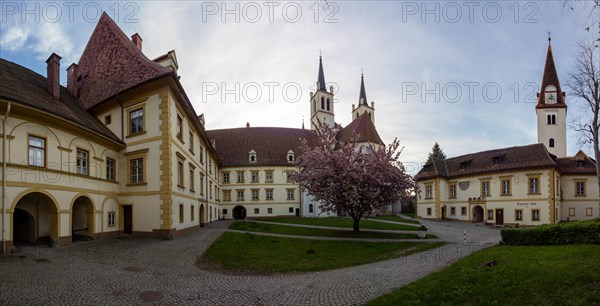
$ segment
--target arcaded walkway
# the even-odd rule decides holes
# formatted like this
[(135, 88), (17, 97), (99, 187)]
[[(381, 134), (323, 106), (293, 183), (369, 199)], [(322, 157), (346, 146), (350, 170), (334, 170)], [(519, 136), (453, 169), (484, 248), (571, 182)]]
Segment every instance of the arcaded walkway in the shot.
[[(432, 234), (452, 243), (440, 248), (391, 260), (331, 271), (278, 275), (233, 275), (201, 271), (194, 264), (196, 258), (226, 229), (230, 222), (220, 221), (185, 237), (171, 241), (149, 240), (120, 238), (78, 243), (72, 246), (59, 249), (40, 247), (24, 247), (19, 253), (0, 257), (0, 305), (120, 305), (143, 304), (148, 305), (347, 305), (360, 304), (427, 275), (474, 251), (498, 242), (500, 238), (498, 229), (469, 224), (425, 221)], [(469, 241), (467, 245), (462, 242), (464, 230), (467, 230)]]

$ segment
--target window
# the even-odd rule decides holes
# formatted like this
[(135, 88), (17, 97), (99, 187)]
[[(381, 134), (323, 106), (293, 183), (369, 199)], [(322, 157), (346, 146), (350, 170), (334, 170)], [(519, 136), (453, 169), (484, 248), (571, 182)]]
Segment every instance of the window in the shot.
[(228, 214), (228, 210), (227, 209), (223, 209), (223, 215), (227, 215)]
[(569, 216), (575, 216), (575, 208), (569, 208)]
[(467, 208), (465, 207), (461, 207), (461, 215), (467, 215)]
[(193, 204), (190, 208), (191, 221), (193, 222), (195, 219), (195, 210)]
[(259, 214), (260, 212), (259, 208), (254, 208), (254, 214)]
[(510, 195), (511, 193), (511, 181), (507, 179), (501, 181), (502, 191), (501, 195)]
[(46, 139), (44, 138), (29, 135), (28, 144), (28, 150), (29, 164), (30, 166), (45, 167), (46, 159)]
[(296, 171), (285, 171), (286, 177), (286, 182), (291, 183), (289, 182), (293, 182), (290, 179), (292, 174), (296, 173), (294, 172)]
[(519, 210), (515, 210), (515, 220), (518, 221), (522, 221), (523, 219), (523, 213), (521, 209), (517, 209)]
[(130, 112), (130, 133), (128, 134), (133, 134), (142, 133), (144, 128), (144, 112), (143, 108), (139, 108), (141, 109), (137, 109)]
[(456, 208), (455, 207), (451, 207), (451, 215), (455, 215), (456, 213)]
[(237, 190), (237, 201), (244, 201), (244, 190)]
[(287, 153), (287, 159), (288, 163), (293, 163), (295, 159), (294, 152), (291, 150), (290, 149)]
[(494, 216), (493, 218), (493, 210), (489, 209), (488, 211), (487, 209), (487, 219), (489, 220), (493, 220)]
[(179, 140), (183, 141), (183, 120), (181, 116), (179, 115), (177, 115), (177, 120), (176, 135)]
[(426, 185), (425, 192), (425, 199), (430, 199), (434, 198), (432, 196), (432, 187), (433, 186), (429, 185), (427, 187)]
[(547, 124), (550, 125), (555, 125), (556, 123), (556, 115), (554, 114), (548, 114), (547, 117)]
[(293, 207), (289, 207), (289, 213), (293, 213), (294, 211)]
[(189, 134), (189, 151), (193, 153), (194, 151), (194, 133), (190, 131)]
[(115, 225), (115, 217), (116, 215), (114, 211), (112, 212), (108, 212), (108, 222), (107, 226), (110, 227), (114, 227)]
[(321, 109), (325, 109), (325, 101), (323, 97), (321, 97)]
[(212, 174), (213, 172), (213, 164), (212, 159), (208, 159), (208, 168), (209, 174)]
[(309, 213), (313, 213), (314, 211), (314, 205), (313, 204), (309, 204)]
[(549, 141), (549, 147), (551, 148), (555, 147), (555, 142), (553, 138), (550, 138)]
[(532, 221), (539, 221), (539, 209), (533, 209), (532, 212)]
[(212, 199), (213, 197), (213, 182), (211, 181), (209, 181), (209, 198)]
[(183, 188), (184, 188), (184, 182), (183, 166), (183, 162), (179, 161), (177, 167), (177, 186)]
[(143, 158), (139, 158), (135, 159), (131, 159), (130, 162), (130, 183), (135, 184), (144, 182), (144, 177)]
[(179, 223), (183, 223), (184, 221), (184, 206), (185, 205), (181, 204), (179, 206)]
[(268, 214), (272, 214), (273, 212), (272, 208), (268, 208)]
[(482, 181), (481, 184), (481, 196), (490, 196), (490, 182), (488, 181)]
[(251, 192), (252, 196), (252, 200), (255, 201), (259, 200), (259, 189), (252, 189)]
[(106, 179), (110, 181), (115, 181), (115, 160), (110, 158), (107, 158), (106, 161)]
[(237, 183), (244, 183), (244, 171), (237, 171)]
[(189, 176), (189, 181), (190, 191), (193, 192), (194, 192), (195, 181), (194, 176), (194, 171), (195, 169), (191, 166), (190, 165)]
[(529, 180), (529, 194), (539, 194), (539, 178), (537, 177), (530, 177)]
[(265, 199), (268, 200), (273, 200), (273, 189), (265, 189)]
[(77, 172), (78, 174), (87, 175), (89, 174), (89, 152), (81, 149), (77, 149), (77, 160), (76, 164)]
[(259, 181), (259, 176), (258, 171), (251, 171), (251, 183), (258, 183)]
[(592, 216), (593, 214), (592, 208), (591, 207), (587, 207), (586, 210), (586, 216)]
[(223, 175), (223, 183), (228, 183), (230, 182), (229, 177), (229, 172), (224, 172)]
[(268, 182), (273, 182), (273, 171), (269, 170), (265, 171), (265, 182), (270, 183)]
[(456, 199), (456, 185), (450, 185), (450, 187), (449, 198), (454, 199)]
[(104, 117), (104, 121), (105, 125), (107, 125), (111, 124), (111, 115), (107, 115)]
[(330, 101), (329, 97), (326, 101), (326, 108), (329, 112), (330, 110)]
[(575, 189), (576, 187), (575, 194), (577, 196), (586, 196), (586, 182), (584, 181), (576, 181), (575, 184)]
[(256, 163), (257, 157), (256, 152), (253, 150), (252, 149), (249, 153), (249, 162), (252, 163)]
[(295, 189), (287, 189), (287, 200), (294, 200), (295, 194)]
[(204, 162), (203, 156), (204, 154), (204, 149), (201, 145), (200, 147), (199, 161), (202, 165)]
[(231, 200), (231, 191), (229, 190), (223, 190), (223, 200), (226, 202), (230, 202)]
[(427, 215), (430, 216), (432, 215), (432, 208), (427, 208)]
[(200, 179), (199, 183), (200, 189), (200, 194), (203, 195), (204, 195), (204, 180), (205, 174), (201, 173), (200, 174)]

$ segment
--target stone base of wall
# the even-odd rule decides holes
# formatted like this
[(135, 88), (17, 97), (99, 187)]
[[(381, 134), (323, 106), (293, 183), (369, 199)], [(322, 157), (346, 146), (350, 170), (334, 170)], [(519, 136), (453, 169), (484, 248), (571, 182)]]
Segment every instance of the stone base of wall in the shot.
[(4, 243), (0, 243), (0, 254), (6, 254), (11, 253), (13, 245), (13, 241), (4, 241)]

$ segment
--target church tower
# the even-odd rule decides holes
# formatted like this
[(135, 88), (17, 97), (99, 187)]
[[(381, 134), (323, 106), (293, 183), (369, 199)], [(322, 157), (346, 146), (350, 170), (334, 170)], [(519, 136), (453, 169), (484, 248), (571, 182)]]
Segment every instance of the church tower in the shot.
[(544, 143), (549, 152), (559, 157), (566, 157), (567, 140), (566, 135), (567, 106), (565, 102), (565, 92), (562, 92), (553, 57), (551, 45), (551, 39), (549, 36), (548, 41), (548, 48), (540, 91), (537, 95), (538, 101), (536, 108), (538, 135), (538, 143)]
[(352, 120), (354, 120), (362, 114), (366, 112), (373, 123), (375, 123), (375, 115), (374, 102), (371, 102), (370, 107), (366, 95), (364, 80), (364, 76), (365, 75), (361, 74), (361, 82), (358, 108), (353, 103), (352, 108)]
[(319, 58), (319, 67), (318, 80), (316, 84), (316, 92), (310, 94), (311, 112), (311, 129), (315, 130), (319, 126), (319, 121), (326, 124), (331, 128), (335, 128), (334, 100), (333, 87), (330, 87), (329, 91), (327, 91), (324, 75), (321, 55)]

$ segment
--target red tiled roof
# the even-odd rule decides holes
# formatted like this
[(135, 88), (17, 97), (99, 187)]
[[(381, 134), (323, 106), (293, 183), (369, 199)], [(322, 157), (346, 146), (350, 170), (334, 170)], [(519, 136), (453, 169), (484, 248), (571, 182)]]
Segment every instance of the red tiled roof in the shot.
[(556, 167), (553, 155), (549, 154), (546, 148), (543, 144), (533, 144), (531, 145), (521, 146), (484, 151), (436, 161), (435, 163), (429, 163), (424, 166), (415, 177), (416, 180), (422, 180), (437, 177), (446, 177), (448, 178), (466, 175), (472, 175), (489, 172), (513, 170), (528, 168), (549, 167)]
[(379, 135), (369, 115), (366, 112), (362, 114), (348, 125), (338, 132), (337, 139), (343, 142), (347, 142), (351, 141), (355, 132), (358, 136), (357, 142), (368, 142), (378, 144), (384, 144)]
[(119, 93), (144, 83), (173, 73), (172, 71), (147, 58), (137, 46), (130, 40), (107, 14), (103, 13), (94, 30), (78, 63), (78, 79), (79, 97), (87, 109), (114, 96)]
[(574, 156), (570, 157), (558, 158), (556, 162), (557, 165), (562, 174), (596, 174), (596, 162), (582, 151), (581, 150)]
[[(561, 89), (559, 80), (554, 61), (553, 56), (551, 45), (549, 43), (545, 64), (541, 87), (538, 99), (538, 103), (535, 109), (542, 108), (565, 108), (567, 107), (565, 103), (563, 93)], [(552, 85), (556, 86), (557, 92), (557, 104), (546, 104), (545, 99), (545, 89), (547, 85)]]
[[(259, 127), (249, 127), (247, 128), (239, 128), (212, 130), (207, 131), (209, 139), (214, 142), (216, 151), (220, 158), (223, 166), (279, 166), (294, 165), (287, 162), (287, 151), (292, 150), (297, 158), (301, 154), (300, 149), (301, 139), (307, 139), (310, 145), (316, 143), (316, 134), (311, 130), (287, 128)], [(255, 163), (249, 163), (249, 152), (253, 150), (256, 152), (257, 159)]]
[(31, 107), (60, 117), (84, 129), (90, 130), (116, 143), (123, 145), (122, 141), (95, 117), (89, 114), (77, 98), (73, 97), (66, 88), (60, 86), (60, 96), (58, 100), (54, 99), (47, 89), (47, 78), (31, 70), (17, 64), (0, 58), (0, 98)]

